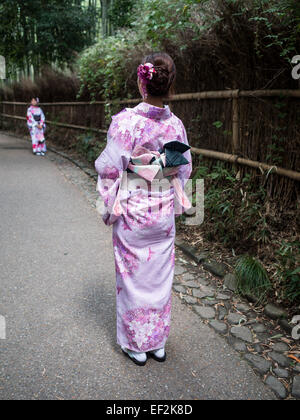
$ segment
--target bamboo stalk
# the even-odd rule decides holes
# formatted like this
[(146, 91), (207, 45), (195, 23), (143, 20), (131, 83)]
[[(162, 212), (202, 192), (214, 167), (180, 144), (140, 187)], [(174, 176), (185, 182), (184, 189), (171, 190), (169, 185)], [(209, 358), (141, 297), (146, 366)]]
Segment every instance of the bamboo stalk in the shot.
[[(46, 124), (52, 125), (60, 127), (74, 129), (86, 131), (90, 131), (100, 133), (107, 134), (107, 130), (105, 130), (89, 127), (75, 125), (63, 123), (54, 122), (52, 121), (46, 120)], [(26, 117), (17, 116), (5, 114), (1, 114), (2, 117), (15, 119), (22, 120), (27, 120)]]
[(250, 91), (240, 90), (239, 92), (239, 96), (242, 97), (275, 97), (279, 96), (294, 97), (300, 97), (300, 89), (296, 89), (278, 90), (275, 89), (271, 90), (258, 90)]
[(47, 121), (46, 119), (46, 124), (52, 125), (60, 127), (74, 129), (86, 131), (90, 131), (98, 133), (107, 134), (107, 130), (99, 129), (91, 127), (81, 126), (69, 124), (53, 122), (54, 121)]
[(107, 103), (104, 101), (96, 101), (94, 102), (60, 102), (40, 103), (41, 106), (73, 106), (80, 105), (78, 106), (87, 105), (104, 105)]
[[(172, 95), (168, 98), (164, 98), (164, 102), (168, 102), (186, 100), (216, 99), (232, 98), (243, 97), (275, 97), (280, 96), (293, 97), (300, 98), (300, 89), (285, 89), (280, 90), (276, 89), (270, 90), (255, 90), (251, 91), (243, 90), (238, 90), (234, 90), (214, 91), (209, 91)], [(136, 99), (114, 100), (109, 101), (81, 102), (61, 102), (45, 103), (41, 103), (42, 106), (61, 106), (100, 105), (104, 105), (107, 103), (123, 104), (138, 103), (142, 100), (138, 98)], [(20, 105), (30, 105), (26, 102), (18, 102), (2, 101), (3, 104)]]
[(166, 98), (166, 101), (174, 101), (199, 99), (221, 99), (226, 98), (249, 97), (274, 97), (278, 96), (295, 97), (300, 97), (300, 89), (288, 90), (253, 90), (255, 91), (238, 90), (234, 90), (214, 91), (200, 92), (184, 94), (179, 94), (170, 96), (170, 98)]
[(300, 172), (294, 171), (260, 162), (256, 161), (253, 161), (239, 157), (238, 155), (230, 154), (225, 153), (211, 150), (195, 148), (196, 147), (191, 147), (191, 151), (199, 155), (201, 154), (206, 157), (234, 163), (238, 163), (247, 166), (259, 169), (268, 170), (272, 170), (279, 175), (281, 175), (295, 180), (300, 181)]
[(239, 117), (238, 102), (238, 98), (236, 97), (232, 99), (232, 153), (235, 154), (237, 153), (239, 144)]
[(1, 113), (1, 116), (6, 118), (10, 118), (23, 120), (27, 120), (27, 118), (25, 117), (11, 115), (3, 113)]
[[(102, 101), (98, 101), (96, 102), (60, 102), (40, 103), (41, 106), (67, 106), (86, 105), (99, 105), (99, 104), (103, 105), (107, 102)], [(3, 104), (14, 104), (20, 106), (30, 106), (30, 104), (26, 102), (16, 102), (2, 101)]]
[(164, 98), (166, 102), (173, 101), (190, 100), (213, 99), (220, 99), (237, 97), (238, 93), (238, 90), (227, 90), (223, 91), (209, 91), (201, 92), (189, 93), (179, 94), (173, 95), (168, 98)]

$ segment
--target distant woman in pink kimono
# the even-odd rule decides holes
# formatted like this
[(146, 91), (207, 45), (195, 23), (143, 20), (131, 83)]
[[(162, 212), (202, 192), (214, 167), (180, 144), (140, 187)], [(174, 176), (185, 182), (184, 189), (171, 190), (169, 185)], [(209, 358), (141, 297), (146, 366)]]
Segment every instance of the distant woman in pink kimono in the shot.
[[(168, 338), (171, 324), (171, 306), (175, 259), (175, 217), (192, 206), (184, 192), (184, 186), (191, 173), (192, 167), (191, 157), (185, 128), (181, 120), (173, 114), (168, 106), (163, 104), (163, 98), (167, 97), (175, 78), (175, 66), (170, 56), (163, 53), (157, 53), (146, 57), (138, 68), (138, 85), (143, 101), (135, 107), (125, 109), (113, 117), (108, 133), (106, 147), (94, 164), (98, 173), (98, 190), (104, 203), (103, 222), (113, 227), (113, 245), (116, 275), (117, 335), (117, 341), (125, 355), (138, 365), (145, 365), (149, 355), (160, 363), (166, 360), (165, 344)], [(162, 180), (167, 182), (169, 188), (153, 188), (154, 183)]]
[(31, 106), (27, 109), (27, 124), (30, 134), (32, 142), (32, 147), (33, 153), (37, 156), (44, 156), (47, 152), (45, 138), (44, 134), (46, 126), (45, 121), (45, 116), (42, 109), (39, 106), (39, 98), (32, 98), (31, 102)]

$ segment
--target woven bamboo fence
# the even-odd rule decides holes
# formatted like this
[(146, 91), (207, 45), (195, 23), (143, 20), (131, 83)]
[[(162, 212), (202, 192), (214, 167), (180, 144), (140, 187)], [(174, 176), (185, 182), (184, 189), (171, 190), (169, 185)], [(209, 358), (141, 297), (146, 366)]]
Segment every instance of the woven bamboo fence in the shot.
[[(182, 119), (187, 129), (193, 153), (211, 159), (229, 162), (258, 169), (262, 172), (274, 173), (292, 180), (300, 181), (299, 130), (299, 109), (300, 89), (298, 90), (258, 90), (252, 91), (236, 90), (213, 91), (173, 95), (166, 99), (174, 113)], [(67, 102), (41, 103), (46, 115), (48, 125), (69, 130), (86, 131), (102, 134), (107, 132), (105, 121), (105, 108), (108, 104), (102, 100), (93, 102)], [(29, 103), (2, 101), (0, 115), (3, 121), (26, 121), (25, 115)], [(264, 160), (272, 143), (271, 139), (277, 138), (283, 131), (286, 140), (278, 163), (268, 162)], [(121, 101), (112, 101), (111, 105), (120, 110), (126, 105), (138, 104), (141, 99), (128, 99)]]

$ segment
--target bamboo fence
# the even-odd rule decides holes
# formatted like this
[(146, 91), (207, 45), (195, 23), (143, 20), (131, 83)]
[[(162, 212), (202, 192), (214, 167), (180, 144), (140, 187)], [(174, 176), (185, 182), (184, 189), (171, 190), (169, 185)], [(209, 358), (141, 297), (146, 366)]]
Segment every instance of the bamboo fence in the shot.
[[(209, 158), (240, 164), (246, 166), (259, 169), (263, 172), (265, 169), (269, 173), (274, 173), (298, 181), (300, 180), (300, 172), (253, 160), (244, 158), (238, 155), (238, 146), (240, 138), (239, 103), (239, 98), (259, 98), (263, 97), (296, 98), (300, 98), (300, 89), (296, 90), (259, 90), (249, 91), (237, 90), (212, 91), (182, 94), (178, 94), (165, 98), (165, 102), (201, 101), (207, 99), (232, 99), (231, 112), (232, 135), (231, 138), (231, 153), (226, 153), (214, 150), (192, 147), (191, 151), (196, 154), (205, 156)], [(70, 118), (72, 122), (73, 108), (81, 106), (88, 110), (87, 115), (92, 106), (101, 106), (103, 110), (108, 103), (103, 101), (95, 101), (93, 102), (64, 102), (40, 103), (44, 107), (66, 107), (70, 109)], [(23, 107), (29, 104), (22, 102), (17, 102), (1, 101), (2, 110), (0, 116), (5, 119), (27, 120), (26, 118), (16, 114), (17, 107), (21, 106)], [(97, 133), (106, 134), (107, 130), (90, 126), (79, 125), (46, 120), (47, 124), (63, 128), (85, 131), (91, 131)], [(140, 102), (140, 99), (128, 99), (120, 101), (111, 101), (111, 104), (119, 105), (128, 104), (136, 104)], [(13, 106), (13, 114), (8, 114), (4, 111), (7, 106)], [(100, 124), (103, 125), (103, 120)]]

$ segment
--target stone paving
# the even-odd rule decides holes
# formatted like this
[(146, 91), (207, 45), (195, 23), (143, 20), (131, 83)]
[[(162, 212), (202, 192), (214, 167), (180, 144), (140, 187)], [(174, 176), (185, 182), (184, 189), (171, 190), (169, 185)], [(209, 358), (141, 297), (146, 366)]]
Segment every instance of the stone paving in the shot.
[(299, 358), (300, 354), (299, 344), (279, 325), (276, 319), (271, 319), (252, 303), (243, 300), (232, 291), (232, 275), (226, 272), (225, 265), (217, 277), (212, 274), (213, 270), (207, 271), (212, 266), (208, 264), (200, 266), (179, 249), (177, 248), (175, 268), (174, 290), (181, 299), (183, 304), (187, 305), (202, 318), (203, 322), (207, 324), (228, 341), (253, 368), (256, 373), (261, 376), (263, 380), (276, 394), (280, 399), (300, 399), (300, 365), (288, 356), (292, 354)]

